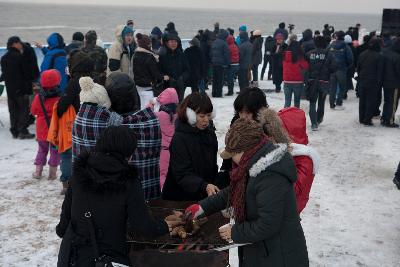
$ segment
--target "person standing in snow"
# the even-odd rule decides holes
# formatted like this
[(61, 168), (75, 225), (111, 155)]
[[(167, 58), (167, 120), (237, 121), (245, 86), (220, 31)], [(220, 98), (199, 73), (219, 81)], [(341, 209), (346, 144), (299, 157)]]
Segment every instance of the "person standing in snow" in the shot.
[(182, 201), (198, 201), (216, 193), (220, 190), (217, 184), (217, 178), (218, 170), (217, 159), (218, 143), (212, 119), (214, 118), (215, 111), (210, 99), (207, 94), (201, 93), (194, 93), (187, 96), (178, 108), (178, 117), (176, 121), (175, 133), (172, 139), (170, 147), (170, 161), (169, 168), (162, 194), (163, 199), (167, 200)]
[(238, 46), (240, 46), (241, 42), (240, 35), (241, 32), (247, 32), (247, 26), (245, 25), (241, 25), (239, 28), (239, 32), (238, 36), (237, 36), (235, 41)]
[(252, 68), (251, 66), (252, 72), (252, 78), (253, 76), (252, 85), (254, 87), (258, 87), (258, 68), (259, 66), (262, 62), (262, 49), (263, 41), (262, 34), (260, 30), (255, 30), (253, 33), (253, 39), (252, 46), (253, 44), (252, 51)]
[(307, 90), (306, 94), (310, 103), (309, 114), (312, 126), (312, 130), (318, 130), (318, 126), (322, 123), (324, 117), (325, 103), (326, 96), (329, 92), (329, 83), (331, 74), (336, 71), (336, 65), (331, 53), (330, 55), (326, 49), (325, 37), (319, 36), (314, 39), (315, 41), (316, 49), (309, 51), (306, 55), (306, 59), (309, 64), (308, 80), (306, 81)]
[(224, 73), (227, 68), (230, 64), (230, 54), (228, 45), (226, 40), (229, 34), (225, 29), (220, 29), (218, 33), (217, 38), (212, 44), (211, 49), (211, 59), (213, 71), (212, 95), (214, 97), (218, 97), (218, 98), (222, 97), (222, 92), (224, 81)]
[(42, 89), (36, 94), (32, 103), (31, 110), (32, 115), (36, 116), (36, 137), (38, 144), (38, 151), (34, 162), (35, 166), (35, 171), (33, 174), (33, 178), (37, 179), (41, 179), (44, 166), (46, 165), (47, 156), (50, 150), (50, 157), (48, 162), (49, 166), (48, 180), (53, 180), (57, 178), (57, 169), (60, 162), (60, 156), (56, 148), (47, 141), (48, 132), (50, 125), (51, 118), (54, 104), (59, 100), (59, 87), (61, 80), (61, 75), (56, 69), (52, 69), (43, 72), (40, 81)]
[(381, 50), (381, 39), (374, 37), (368, 42), (368, 49), (360, 55), (357, 68), (358, 72), (358, 82), (360, 83), (359, 90), (359, 122), (367, 126), (373, 126), (372, 120), (378, 107), (380, 106), (379, 95), (381, 92), (384, 61), (383, 57), (380, 52)]
[(234, 163), (231, 178), (231, 183), (229, 187), (187, 208), (185, 214), (191, 218), (196, 219), (202, 216), (209, 216), (229, 207), (233, 207), (232, 217), (235, 222), (219, 228), (220, 237), (228, 242), (233, 242), (239, 244), (246, 244), (238, 248), (239, 266), (291, 266), (304, 267), (309, 266), (307, 247), (299, 216), (296, 210), (296, 202), (293, 185), (297, 178), (295, 165), (286, 144), (275, 145), (266, 137), (260, 124), (253, 120), (239, 119), (231, 126), (226, 136), (226, 148), (221, 154), (222, 159), (232, 158)]
[(264, 78), (264, 75), (267, 67), (268, 65), (268, 80), (271, 80), (272, 78), (272, 51), (275, 44), (275, 40), (272, 36), (268, 36), (265, 41), (264, 46), (264, 61), (261, 73), (261, 80), (265, 79)]
[(272, 73), (273, 83), (275, 86), (275, 92), (278, 93), (281, 91), (281, 86), (283, 79), (283, 52), (287, 49), (287, 45), (284, 41), (284, 37), (283, 35), (278, 33), (275, 37), (276, 41), (276, 43), (273, 48), (272, 53)]
[(230, 56), (230, 60), (231, 62), (228, 71), (228, 93), (224, 95), (229, 96), (233, 95), (234, 91), (234, 81), (237, 74), (238, 74), (239, 68), (240, 52), (238, 47), (235, 42), (234, 37), (230, 34), (227, 38), (227, 43), (229, 48)]
[(204, 83), (204, 79), (206, 78), (206, 69), (204, 57), (200, 47), (200, 43), (199, 38), (195, 37), (189, 42), (190, 46), (184, 52), (185, 58), (188, 64), (190, 74), (186, 84), (191, 87), (192, 93), (198, 92), (201, 84)]
[(253, 46), (250, 42), (247, 32), (242, 32), (241, 31), (240, 36), (241, 43), (239, 47), (239, 64), (238, 79), (239, 83), (240, 91), (242, 91), (249, 87), (249, 72), (251, 68), (252, 58), (252, 52)]
[(302, 34), (302, 38), (300, 42), (300, 43), (305, 54), (312, 50), (316, 48), (315, 45), (314, 40), (312, 34), (312, 30), (310, 29), (306, 29)]
[(72, 37), (72, 41), (65, 47), (65, 51), (67, 52), (67, 55), (71, 55), (70, 54), (73, 50), (77, 50), (81, 49), (84, 43), (84, 36), (82, 32), (75, 32)]
[(10, 116), (10, 131), (13, 138), (26, 139), (33, 139), (36, 135), (29, 133), (28, 129), (29, 123), (29, 97), (32, 93), (32, 74), (29, 62), (24, 60), (23, 53), (23, 44), (19, 37), (13, 36), (8, 39), (7, 44), (7, 53), (1, 57), (1, 65), (2, 73), (0, 79), (0, 81), (5, 81), (7, 93), (7, 99)]
[(133, 74), (132, 59), (136, 46), (133, 35), (134, 32), (132, 28), (124, 25), (118, 25), (115, 31), (115, 35), (116, 39), (111, 46), (108, 51), (108, 65), (107, 76), (114, 72), (122, 72), (128, 74), (133, 80)]
[(163, 77), (160, 72), (158, 68), (159, 56), (154, 53), (151, 49), (151, 38), (144, 34), (139, 33), (136, 35), (137, 39), (138, 47), (135, 51), (132, 60), (134, 79), (137, 90), (140, 97), (140, 103), (141, 109), (144, 109), (149, 102), (156, 95), (160, 93), (155, 91), (157, 84), (164, 82), (162, 81), (170, 78), (167, 76)]
[(274, 36), (275, 39), (277, 39), (277, 37), (280, 33), (282, 36), (283, 40), (285, 40), (286, 41), (289, 35), (289, 33), (285, 27), (285, 23), (283, 22), (281, 22), (278, 27), (275, 31), (273, 36)]
[(297, 41), (292, 41), (283, 55), (283, 74), (284, 86), (285, 102), (284, 107), (290, 107), (291, 105), (292, 95), (294, 95), (294, 106), (300, 109), (300, 101), (304, 88), (304, 80), (303, 73), (308, 70), (308, 64), (304, 57), (304, 53), (299, 42)]
[(160, 28), (156, 26), (156, 27), (153, 28), (150, 34), (151, 42), (152, 40), (151, 47), (153, 52), (157, 54), (159, 54), (160, 49), (162, 45), (161, 41), (162, 36), (162, 32)]

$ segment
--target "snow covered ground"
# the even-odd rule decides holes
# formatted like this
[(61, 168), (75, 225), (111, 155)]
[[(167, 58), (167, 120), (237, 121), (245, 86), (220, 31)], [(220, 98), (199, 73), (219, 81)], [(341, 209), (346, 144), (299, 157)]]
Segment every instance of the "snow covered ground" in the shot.
[[(301, 216), (307, 242), (311, 266), (400, 266), (400, 191), (396, 189), (392, 181), (395, 169), (400, 158), (400, 130), (380, 127), (377, 120), (375, 128), (358, 125), (358, 102), (352, 91), (344, 104), (346, 108), (344, 111), (333, 111), (328, 108), (323, 122), (318, 132), (309, 132), (310, 143), (320, 154), (322, 162), (320, 171), (315, 180), (308, 205)], [(34, 140), (13, 140), (9, 132), (9, 120), (6, 99), (3, 95), (0, 99), (0, 119), (6, 127), (0, 126), (0, 266), (55, 266), (60, 241), (54, 230), (57, 223), (61, 204), (63, 199), (59, 194), (61, 186), (58, 181), (32, 180), (33, 162), (36, 151), (36, 144)], [(212, 99), (217, 109), (216, 126), (220, 149), (223, 149), (223, 141), (233, 113), (233, 97), (226, 97), (222, 99)], [(283, 94), (270, 93), (266, 96), (270, 106), (277, 110), (283, 107)], [(261, 88), (272, 88), (271, 82), (261, 82)], [(308, 104), (305, 100), (301, 105), (308, 114)], [(233, 251), (232, 263), (235, 263)]]

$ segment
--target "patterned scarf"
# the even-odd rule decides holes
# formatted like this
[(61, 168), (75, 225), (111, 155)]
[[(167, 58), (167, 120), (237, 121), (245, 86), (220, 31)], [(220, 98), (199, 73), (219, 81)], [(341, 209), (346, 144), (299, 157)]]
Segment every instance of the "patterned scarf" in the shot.
[(235, 221), (239, 223), (243, 222), (245, 219), (246, 210), (245, 207), (245, 196), (248, 178), (248, 173), (250, 166), (248, 164), (250, 160), (268, 141), (266, 135), (257, 145), (243, 154), (240, 161), (238, 165), (232, 162), (233, 166), (230, 176), (231, 181), (230, 190), (230, 205), (234, 208), (234, 213)]

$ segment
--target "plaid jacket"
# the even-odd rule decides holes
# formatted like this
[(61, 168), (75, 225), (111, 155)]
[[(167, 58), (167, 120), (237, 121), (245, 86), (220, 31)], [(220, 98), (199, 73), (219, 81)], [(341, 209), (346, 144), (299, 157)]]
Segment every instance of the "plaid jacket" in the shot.
[(160, 174), (159, 163), (161, 147), (161, 142), (162, 138), (159, 120), (155, 114), (150, 108), (146, 108), (124, 118), (122, 123), (135, 131), (138, 142), (136, 151), (130, 162), (136, 169), (141, 180), (145, 199), (148, 200), (158, 198), (161, 196), (160, 183)]
[(114, 112), (110, 112), (107, 108), (93, 104), (89, 103), (83, 103), (80, 107), (74, 122), (72, 141), (73, 143), (72, 147), (73, 159), (76, 159), (78, 155), (85, 151), (86, 152), (90, 152), (94, 149), (97, 140), (100, 136), (103, 130), (109, 126), (116, 125), (121, 125), (123, 117)]

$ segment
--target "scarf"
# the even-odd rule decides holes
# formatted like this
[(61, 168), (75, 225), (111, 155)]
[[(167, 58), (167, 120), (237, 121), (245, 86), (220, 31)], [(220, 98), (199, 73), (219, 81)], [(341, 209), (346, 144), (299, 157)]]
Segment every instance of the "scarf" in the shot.
[(141, 47), (137, 47), (135, 51), (138, 52), (143, 52), (151, 55), (155, 58), (156, 62), (159, 62), (159, 55), (158, 55), (153, 52)]
[(231, 183), (230, 188), (230, 204), (234, 210), (234, 217), (236, 222), (240, 223), (244, 221), (246, 212), (245, 207), (245, 196), (248, 178), (248, 173), (250, 166), (248, 166), (250, 159), (269, 141), (265, 135), (262, 140), (254, 147), (243, 154), (239, 164), (233, 163), (233, 167), (230, 176)]

